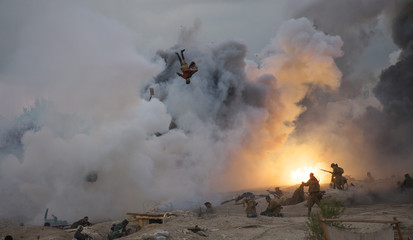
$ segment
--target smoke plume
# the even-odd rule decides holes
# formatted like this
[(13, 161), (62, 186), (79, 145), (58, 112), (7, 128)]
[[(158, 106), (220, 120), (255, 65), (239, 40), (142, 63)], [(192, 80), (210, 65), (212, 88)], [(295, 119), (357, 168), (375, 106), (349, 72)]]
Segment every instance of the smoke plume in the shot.
[[(360, 176), (365, 174), (365, 166), (387, 174), (411, 165), (410, 152), (411, 124), (410, 61), (412, 57), (410, 3), (398, 11), (393, 26), (393, 38), (402, 50), (399, 62), (383, 71), (373, 95), (368, 91), (364, 94), (362, 86), (375, 84), (378, 80), (369, 72), (364, 75), (350, 73), (359, 52), (368, 45), (379, 15), (389, 11), (389, 1), (361, 1), (365, 6), (360, 9), (358, 1), (350, 1), (350, 6), (357, 6), (350, 16), (341, 16), (329, 23), (330, 15), (311, 20), (320, 2), (316, 2), (294, 18), (284, 22), (255, 62), (246, 59), (249, 47), (241, 41), (228, 40), (206, 46), (196, 39), (202, 28), (202, 20), (195, 19), (193, 26), (182, 28), (176, 42), (166, 49), (159, 49), (151, 60), (136, 51), (136, 39), (143, 39), (119, 22), (93, 11), (85, 2), (39, 1), (35, 3), (1, 3), (12, 8), (23, 7), (27, 11), (22, 19), (6, 18), (18, 23), (15, 32), (6, 38), (8, 48), (0, 48), (0, 180), (1, 200), (0, 218), (8, 218), (28, 223), (41, 223), (46, 209), (60, 218), (72, 221), (88, 215), (92, 222), (110, 218), (115, 219), (130, 211), (145, 211), (148, 203), (164, 203), (165, 208), (187, 208), (197, 205), (213, 192), (293, 183), (291, 172), (303, 167), (327, 168), (331, 162), (339, 162), (349, 173)], [(175, 73), (181, 70), (176, 54), (183, 50), (187, 62), (195, 61), (199, 69), (188, 84)], [(329, 9), (338, 8), (339, 1), (324, 2)], [(149, 101), (150, 88), (156, 93)], [(331, 176), (316, 176), (325, 181)], [(384, 165), (394, 167), (383, 170)]]

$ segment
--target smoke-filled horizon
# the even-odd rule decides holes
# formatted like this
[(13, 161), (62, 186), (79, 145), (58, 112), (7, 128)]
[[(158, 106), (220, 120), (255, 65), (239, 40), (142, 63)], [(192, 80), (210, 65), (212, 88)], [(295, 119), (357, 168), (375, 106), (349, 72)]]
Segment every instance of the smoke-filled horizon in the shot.
[[(5, 207), (0, 210), (0, 217), (31, 223), (42, 222), (45, 209), (59, 217), (71, 221), (86, 215), (97, 220), (120, 217), (130, 211), (142, 211), (150, 203), (164, 203), (175, 208), (191, 208), (216, 192), (295, 184), (307, 177), (307, 171), (316, 171), (317, 177), (326, 183), (330, 176), (319, 172), (320, 168), (328, 169), (332, 161), (344, 167), (346, 174), (363, 179), (368, 171), (384, 178), (411, 171), (409, 131), (411, 127), (408, 63), (411, 54), (409, 14), (410, 4), (401, 12), (387, 1), (354, 1), (347, 6), (341, 6), (338, 1), (330, 1), (325, 7), (331, 9), (357, 9), (351, 18), (317, 14), (323, 1), (308, 1), (305, 7), (295, 2), (287, 5), (298, 10), (291, 16), (275, 24), (279, 26), (254, 60), (249, 59), (249, 42), (217, 37), (213, 43), (202, 42), (205, 20), (195, 15), (187, 25), (175, 28), (177, 38), (174, 42), (162, 43), (151, 55), (137, 43), (147, 36), (124, 23), (117, 17), (104, 14), (85, 2), (54, 1), (23, 5), (2, 2), (9, 9), (25, 14), (20, 19), (9, 13), (3, 15), (15, 28), (1, 21), (0, 29), (10, 32), (0, 50), (0, 177), (1, 201)], [(369, 49), (389, 38), (383, 27), (393, 20), (393, 37), (401, 52), (399, 62), (392, 66), (387, 57), (397, 55), (388, 44), (380, 54), (386, 58), (368, 65), (359, 60), (368, 57)], [(182, 49), (188, 62), (195, 61), (199, 69), (188, 84), (176, 74), (180, 67), (175, 53)], [(150, 44), (142, 42), (142, 46), (155, 49), (157, 40)], [(149, 87), (155, 90), (155, 96), (149, 101)], [(408, 73), (405, 78), (391, 79)], [(376, 72), (387, 67), (380, 76)]]

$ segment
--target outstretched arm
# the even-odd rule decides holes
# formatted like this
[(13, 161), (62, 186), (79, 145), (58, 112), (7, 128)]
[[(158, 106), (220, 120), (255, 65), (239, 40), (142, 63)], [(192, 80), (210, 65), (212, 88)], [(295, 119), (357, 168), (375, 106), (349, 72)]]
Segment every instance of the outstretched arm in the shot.
[(189, 66), (190, 69), (194, 71), (197, 71), (198, 69), (196, 63), (192, 61)]

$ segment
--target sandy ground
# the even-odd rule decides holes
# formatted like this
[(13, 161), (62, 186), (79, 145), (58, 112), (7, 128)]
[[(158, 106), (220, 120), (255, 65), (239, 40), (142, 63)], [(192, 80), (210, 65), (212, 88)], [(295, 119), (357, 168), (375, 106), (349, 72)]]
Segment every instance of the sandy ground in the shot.
[[(306, 239), (307, 235), (306, 218), (307, 209), (304, 203), (283, 207), (284, 218), (259, 216), (255, 218), (247, 218), (243, 207), (233, 201), (225, 204), (213, 203), (217, 213), (216, 215), (199, 217), (197, 211), (170, 211), (177, 216), (167, 217), (163, 224), (150, 224), (145, 226), (140, 230), (121, 239), (145, 239), (141, 236), (164, 231), (169, 235), (167, 239), (263, 239)], [(346, 209), (341, 218), (350, 219), (391, 220), (395, 217), (401, 222), (401, 229), (404, 239), (413, 238), (413, 202), (403, 201), (389, 203), (385, 201), (380, 203), (359, 204), (354, 199), (362, 199), (367, 197), (360, 194), (357, 189), (350, 189), (346, 191), (331, 190), (324, 187), (327, 191), (325, 198), (333, 197), (340, 199), (345, 203)], [(12, 235), (14, 239), (42, 239), (47, 240), (72, 239), (74, 232), (69, 230), (63, 230), (51, 227), (35, 226), (16, 226), (4, 220), (0, 222), (0, 238), (3, 239), (8, 234)], [(105, 239), (112, 224), (120, 222), (122, 218), (117, 221), (97, 223), (86, 230), (96, 239)], [(381, 224), (360, 224), (348, 225), (355, 231), (373, 231), (379, 228)], [(258, 198), (257, 213), (264, 211), (267, 205), (264, 198)], [(286, 195), (291, 195), (295, 187), (282, 188)], [(196, 225), (203, 230), (198, 234), (187, 229), (194, 228)], [(131, 221), (128, 227), (133, 228), (137, 226), (137, 222)], [(265, 194), (264, 189), (259, 192), (253, 191), (257, 194)], [(318, 207), (314, 207), (313, 211), (318, 211)], [(125, 214), (125, 218), (131, 218)]]

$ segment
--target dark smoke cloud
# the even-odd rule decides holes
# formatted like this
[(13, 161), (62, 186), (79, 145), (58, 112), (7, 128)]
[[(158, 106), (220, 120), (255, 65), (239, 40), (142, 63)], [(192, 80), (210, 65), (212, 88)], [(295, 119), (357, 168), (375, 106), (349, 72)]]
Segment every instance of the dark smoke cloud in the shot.
[(401, 4), (395, 9), (396, 15), (393, 20), (392, 27), (392, 36), (394, 41), (401, 49), (406, 50), (411, 44), (413, 37), (413, 24), (411, 19), (412, 17), (412, 6), (413, 4), (410, 0), (405, 3)]
[[(370, 68), (363, 69), (364, 73), (352, 74), (345, 73), (339, 91), (326, 92), (316, 87), (310, 88), (308, 93), (299, 104), (307, 108), (296, 121), (296, 128), (294, 136), (303, 143), (317, 136), (318, 141), (322, 142), (328, 159), (332, 162), (338, 162), (348, 168), (353, 176), (360, 176), (368, 170), (387, 178), (391, 175), (401, 176), (406, 172), (411, 172), (413, 167), (411, 159), (412, 128), (412, 80), (413, 74), (411, 69), (412, 61), (412, 6), (411, 2), (406, 3), (387, 3), (379, 1), (382, 7), (378, 8), (373, 7), (374, 15), (366, 14), (365, 16), (374, 17), (380, 12), (394, 15), (385, 17), (391, 21), (394, 42), (402, 49), (398, 62), (382, 71), (378, 79), (373, 74), (369, 74)], [(354, 47), (353, 51), (362, 49), (367, 45), (352, 45), (350, 40), (348, 47)], [(345, 49), (344, 59), (349, 63), (354, 64), (348, 57)], [(348, 36), (344, 34), (344, 47)], [(358, 42), (363, 43), (363, 39), (355, 38)], [(355, 19), (366, 21), (364, 17)], [(360, 0), (359, 4), (368, 3)], [(340, 27), (336, 31), (340, 32)], [(394, 181), (393, 186), (397, 186)]]
[[(357, 0), (345, 1), (334, 0), (330, 1), (315, 0), (309, 2), (309, 4), (296, 13), (295, 16), (305, 16), (313, 21), (316, 28), (329, 34), (340, 36), (344, 43), (343, 48), (343, 56), (335, 60), (336, 63), (343, 75), (338, 91), (332, 91), (320, 89), (314, 85), (310, 87), (308, 92), (299, 104), (306, 109), (296, 121), (297, 128), (294, 135), (304, 138), (301, 140), (306, 141), (307, 137), (314, 130), (314, 123), (313, 119), (317, 119), (322, 123), (327, 124), (330, 113), (326, 108), (332, 104), (344, 101), (355, 102), (351, 105), (377, 105), (377, 103), (369, 97), (371, 90), (378, 81), (375, 73), (376, 69), (368, 65), (363, 61), (359, 59), (372, 42), (372, 38), (383, 34), (386, 30), (384, 27), (378, 28), (378, 24), (381, 18), (392, 9), (395, 3), (393, 1), (379, 0), (373, 0), (361, 1)], [(346, 117), (348, 119), (354, 117), (353, 113), (349, 113)], [(380, 48), (375, 51), (378, 52), (386, 51)], [(341, 120), (341, 125), (347, 120)]]
[(354, 62), (363, 52), (370, 42), (372, 37), (380, 32), (376, 27), (379, 20), (378, 17), (391, 6), (394, 5), (394, 1), (382, 0), (363, 0), (365, 1), (355, 0), (344, 1), (336, 0), (329, 1), (321, 0), (316, 0), (311, 2), (305, 7), (295, 14), (295, 17), (306, 17), (313, 21), (316, 27), (332, 35), (338, 35), (343, 39), (344, 43), (343, 50), (345, 54), (342, 58), (337, 60), (337, 64), (345, 76), (355, 68)]
[(370, 109), (362, 120), (362, 124), (367, 140), (372, 143), (373, 147), (380, 155), (379, 159), (386, 162), (391, 161), (400, 165), (407, 165), (409, 171), (413, 166), (411, 162), (413, 131), (413, 126), (412, 122), (413, 118), (413, 70), (411, 67), (413, 63), (413, 54), (412, 50), (413, 44), (413, 2), (401, 4), (396, 10), (392, 26), (394, 42), (398, 44), (402, 51), (398, 62), (383, 71), (380, 76), (380, 80), (373, 91), (375, 95), (383, 107), (382, 111), (375, 109)]

